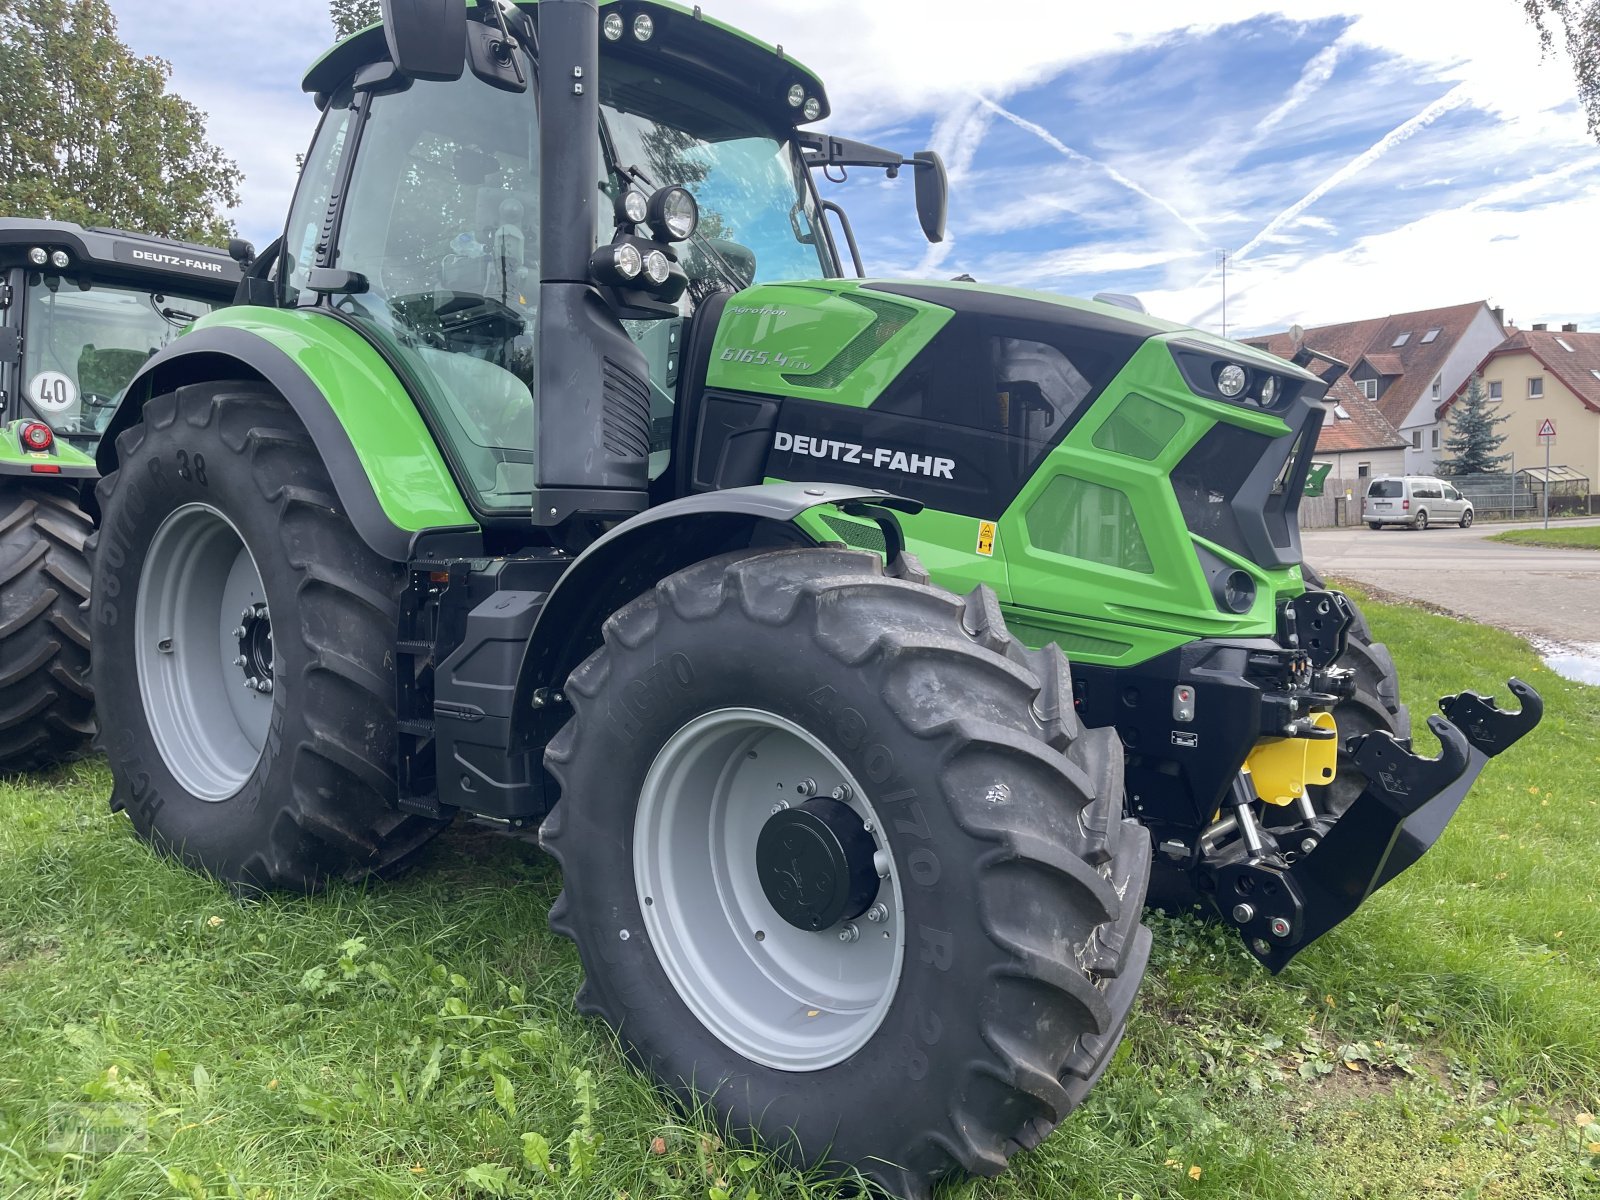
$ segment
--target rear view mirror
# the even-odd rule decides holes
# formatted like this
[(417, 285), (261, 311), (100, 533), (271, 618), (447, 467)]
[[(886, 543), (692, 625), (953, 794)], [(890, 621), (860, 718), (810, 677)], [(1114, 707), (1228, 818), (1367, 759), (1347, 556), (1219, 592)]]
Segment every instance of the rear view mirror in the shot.
[(916, 205), (921, 226), (930, 244), (944, 241), (948, 208), (948, 179), (945, 166), (938, 152), (928, 150), (914, 154)]
[(382, 19), (390, 57), (401, 74), (413, 80), (452, 81), (460, 78), (464, 72), (466, 53), (466, 0), (382, 0)]

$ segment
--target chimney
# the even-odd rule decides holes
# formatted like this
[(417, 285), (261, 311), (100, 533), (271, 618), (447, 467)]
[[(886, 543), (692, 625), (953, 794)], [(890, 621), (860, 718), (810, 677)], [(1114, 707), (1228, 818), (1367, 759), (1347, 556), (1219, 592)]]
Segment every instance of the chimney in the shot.
[(1562, 332), (1567, 333), (1574, 333), (1578, 332), (1578, 325), (1575, 323), (1568, 323), (1562, 325)]
[(1492, 315), (1496, 322), (1503, 328), (1505, 325), (1505, 312), (1503, 307), (1497, 306), (1492, 309)]
[(1531, 326), (1532, 331), (1541, 332), (1548, 331), (1548, 323), (1536, 323)]

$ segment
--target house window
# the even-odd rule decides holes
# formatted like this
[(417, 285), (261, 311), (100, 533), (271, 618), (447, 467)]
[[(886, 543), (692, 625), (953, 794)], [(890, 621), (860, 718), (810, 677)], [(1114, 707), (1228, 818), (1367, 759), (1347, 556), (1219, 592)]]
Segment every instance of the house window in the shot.
[(1402, 332), (1396, 337), (1392, 343), (1392, 348), (1397, 348), (1406, 345), (1410, 337), (1410, 332)]
[(1422, 445), (1422, 431), (1419, 429), (1413, 429), (1411, 436), (1413, 449), (1421, 449)]
[(1441, 395), (1441, 377), (1437, 377), (1432, 381), (1431, 390), (1431, 398), (1435, 400), (1439, 399)]
[(1337, 420), (1351, 420), (1350, 413), (1345, 409), (1343, 405), (1336, 404), (1333, 411)]
[(1575, 353), (1574, 347), (1562, 338), (1558, 337), (1554, 340), (1568, 353)]
[(1359, 385), (1365, 398), (1369, 400), (1376, 400), (1378, 391), (1378, 381), (1375, 379), (1366, 379), (1358, 381)]
[(1435, 427), (1431, 432), (1431, 448), (1438, 449), (1440, 445), (1440, 431)]
[(1488, 388), (1488, 398), (1492, 401), (1498, 401), (1502, 399), (1503, 395), (1503, 386), (1501, 381), (1489, 381), (1487, 386)]
[(1358, 465), (1358, 478), (1365, 479), (1369, 477), (1371, 472), (1371, 466), (1370, 462), (1360, 462)]
[(1542, 398), (1544, 393), (1543, 381), (1543, 377), (1530, 377), (1528, 380), (1528, 398)]
[(1421, 340), (1421, 344), (1430, 344), (1435, 341), (1442, 332), (1441, 328), (1436, 327), (1428, 329)]
[(1599, 381), (1600, 379), (1600, 369), (1590, 368), (1590, 374)]

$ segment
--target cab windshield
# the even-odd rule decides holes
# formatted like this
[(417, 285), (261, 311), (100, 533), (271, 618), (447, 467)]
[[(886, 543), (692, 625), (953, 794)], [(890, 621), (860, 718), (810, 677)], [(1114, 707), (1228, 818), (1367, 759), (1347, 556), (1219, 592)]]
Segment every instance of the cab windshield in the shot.
[(618, 174), (634, 171), (643, 176), (642, 191), (677, 184), (693, 193), (701, 210), (699, 234), (678, 250), (689, 278), (691, 302), (719, 289), (742, 288), (758, 282), (826, 277), (833, 273), (804, 166), (792, 139), (755, 114), (705, 90), (630, 61), (607, 58), (601, 70), (601, 101), (607, 161), (607, 193), (614, 198), (629, 182)]
[(95, 441), (105, 428), (129, 383), (142, 365), (192, 321), (218, 305), (193, 297), (100, 284), (83, 288), (75, 281), (49, 276), (27, 287), (22, 389), (28, 406), (67, 440)]

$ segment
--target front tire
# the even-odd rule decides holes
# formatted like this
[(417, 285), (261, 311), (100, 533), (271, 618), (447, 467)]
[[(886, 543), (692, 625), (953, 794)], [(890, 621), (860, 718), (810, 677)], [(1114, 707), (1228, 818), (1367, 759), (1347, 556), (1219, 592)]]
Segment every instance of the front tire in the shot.
[[(1138, 922), (1149, 862), (1149, 838), (1121, 821), (1121, 746), (1113, 732), (1078, 726), (1065, 661), (1056, 649), (1025, 651), (1009, 635), (987, 590), (962, 600), (930, 587), (885, 577), (876, 556), (843, 550), (804, 549), (724, 555), (674, 575), (607, 621), (604, 646), (567, 681), (574, 717), (546, 752), (563, 796), (541, 831), (541, 844), (561, 862), (565, 888), (550, 914), (552, 928), (576, 941), (586, 974), (578, 1006), (609, 1021), (637, 1061), (688, 1105), (704, 1101), (737, 1136), (754, 1135), (795, 1162), (854, 1166), (889, 1193), (920, 1200), (947, 1174), (997, 1175), (1017, 1150), (1034, 1146), (1086, 1095), (1115, 1050), (1148, 955), (1149, 934)], [(840, 831), (833, 866), (820, 867), (786, 831), (814, 819)], [(836, 896), (842, 879), (854, 899), (821, 917), (794, 898)]]
[(85, 547), (94, 525), (68, 490), (10, 479), (0, 479), (0, 774), (38, 770), (83, 754), (94, 732), (89, 619), (82, 607), (90, 592)]
[(393, 647), (404, 570), (369, 551), (343, 514), (318, 451), (286, 403), (265, 385), (243, 382), (193, 385), (150, 400), (139, 424), (118, 438), (119, 468), (98, 485), (103, 524), (92, 545), (94, 676), (113, 783), (112, 808), (126, 810), (138, 835), (163, 852), (244, 889), (313, 890), (332, 880), (396, 869), (443, 825), (394, 810), (395, 694)]
[(1377, 531), (1381, 531), (1382, 527), (1383, 527), (1381, 522), (1371, 521), (1368, 524), (1370, 530)]
[(1414, 519), (1412, 525), (1412, 529), (1420, 531), (1424, 531), (1428, 528), (1429, 520), (1426, 510), (1420, 510)]
[(1462, 513), (1460, 520), (1460, 527), (1464, 529), (1471, 527), (1474, 521), (1474, 511), (1470, 508)]

